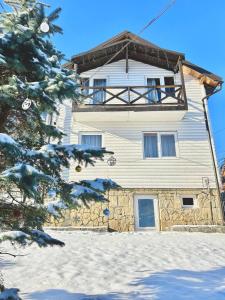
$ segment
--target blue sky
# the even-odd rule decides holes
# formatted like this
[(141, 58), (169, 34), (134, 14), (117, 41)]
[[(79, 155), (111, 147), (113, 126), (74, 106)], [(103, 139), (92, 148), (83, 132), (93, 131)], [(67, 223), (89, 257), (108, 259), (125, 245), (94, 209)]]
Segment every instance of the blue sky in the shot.
[[(143, 33), (142, 37), (147, 39), (160, 46), (166, 48), (179, 51), (185, 53), (187, 59), (225, 78), (225, 0), (177, 0), (174, 6), (162, 17)], [(168, 3), (168, 0), (115, 0), (111, 1), (101, 0), (46, 0), (45, 2), (51, 4), (53, 8), (60, 7), (63, 9), (58, 24), (64, 29), (64, 36), (59, 35), (55, 37), (56, 46), (69, 58), (73, 55), (86, 50), (125, 30), (131, 31), (137, 34), (143, 26), (152, 18), (156, 16), (161, 9)], [(225, 157), (225, 90), (210, 98), (209, 103), (210, 112), (217, 153), (219, 161)]]

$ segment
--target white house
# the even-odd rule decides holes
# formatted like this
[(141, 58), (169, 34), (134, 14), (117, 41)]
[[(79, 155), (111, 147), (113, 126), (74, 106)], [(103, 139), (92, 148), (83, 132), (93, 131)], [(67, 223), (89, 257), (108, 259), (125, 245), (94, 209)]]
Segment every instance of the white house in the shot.
[[(213, 156), (213, 142), (210, 138), (207, 122), (207, 101), (205, 100), (205, 112), (203, 105), (203, 98), (215, 92), (222, 84), (221, 78), (185, 60), (184, 54), (161, 48), (131, 33), (126, 31), (90, 50), (73, 57), (66, 67), (76, 69), (82, 80), (81, 94), (85, 100), (82, 105), (71, 107), (69, 103), (61, 115), (61, 125), (68, 135), (65, 142), (70, 143), (81, 143), (104, 147), (114, 152), (113, 156), (106, 157), (105, 161), (97, 163), (95, 167), (82, 168), (82, 172), (77, 173), (74, 165), (65, 175), (71, 180), (102, 178), (111, 178), (120, 185), (121, 189), (109, 193), (109, 204), (94, 204), (90, 209), (82, 208), (77, 211), (65, 212), (65, 219), (59, 224), (66, 226), (109, 226), (110, 230), (127, 231), (146, 229), (154, 229), (165, 230), (170, 229), (172, 225), (201, 224), (222, 224), (223, 218), (218, 191), (218, 185)], [(104, 216), (103, 211), (107, 206), (110, 212), (110, 216)]]

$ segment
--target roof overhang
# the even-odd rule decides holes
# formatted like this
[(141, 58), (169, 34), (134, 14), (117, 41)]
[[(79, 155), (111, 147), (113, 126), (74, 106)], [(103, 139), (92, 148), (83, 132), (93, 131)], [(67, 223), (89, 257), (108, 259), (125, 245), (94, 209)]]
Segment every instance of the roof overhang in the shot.
[(177, 53), (147, 45), (144, 45), (137, 41), (130, 41), (129, 39), (125, 39), (125, 40), (114, 43), (101, 48), (96, 49), (77, 55), (72, 58), (72, 63), (77, 65), (77, 72), (80, 73), (102, 66), (110, 60), (110, 63), (123, 59), (127, 58), (131, 59), (155, 66), (169, 70), (174, 71), (176, 67), (179, 57), (184, 59), (184, 55), (180, 53)]
[(115, 62), (124, 59), (131, 59), (161, 68), (177, 72), (178, 68), (177, 69), (179, 58), (182, 62), (184, 73), (193, 76), (198, 79), (204, 84), (213, 88), (223, 83), (222, 78), (204, 69), (185, 60), (185, 55), (182, 53), (162, 48), (130, 32), (125, 31), (94, 48), (86, 52), (81, 53), (72, 57), (70, 62), (64, 65), (66, 67), (72, 69), (76, 68), (78, 74), (93, 69), (103, 66), (105, 64)]
[(184, 61), (183, 64), (183, 72), (188, 75), (191, 75), (195, 77), (200, 80), (200, 82), (206, 85), (208, 85), (215, 88), (216, 87), (220, 84), (224, 83), (223, 82), (223, 79), (217, 75), (209, 71), (191, 63), (188, 61)]

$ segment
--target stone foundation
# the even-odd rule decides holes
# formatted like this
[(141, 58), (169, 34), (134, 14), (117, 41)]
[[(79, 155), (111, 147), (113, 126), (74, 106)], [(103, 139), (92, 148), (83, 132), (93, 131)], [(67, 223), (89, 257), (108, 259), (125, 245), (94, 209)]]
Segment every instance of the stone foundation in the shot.
[[(223, 223), (222, 216), (218, 194), (216, 189), (205, 190), (199, 189), (124, 189), (122, 190), (114, 190), (109, 192), (109, 202), (104, 204), (100, 203), (93, 203), (90, 208), (82, 207), (76, 210), (68, 210), (64, 211), (64, 218), (56, 222), (52, 221), (54, 226), (67, 227), (67, 226), (78, 227), (99, 227), (106, 226), (113, 231), (135, 231), (134, 196), (139, 194), (141, 195), (145, 194), (157, 197), (158, 205), (159, 230), (170, 230), (171, 226), (176, 225), (222, 225)], [(182, 208), (181, 197), (185, 195), (192, 195), (196, 197), (196, 207), (192, 208)], [(109, 217), (104, 216), (103, 212), (107, 207), (111, 213)]]

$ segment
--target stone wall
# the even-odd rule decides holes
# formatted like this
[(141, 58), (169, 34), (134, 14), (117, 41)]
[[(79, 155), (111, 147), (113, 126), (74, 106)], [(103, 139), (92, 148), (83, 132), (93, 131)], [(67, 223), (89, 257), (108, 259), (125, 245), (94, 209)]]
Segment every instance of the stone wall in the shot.
[[(159, 230), (169, 230), (172, 225), (219, 225), (223, 223), (218, 195), (216, 189), (205, 190), (199, 189), (124, 189), (122, 190), (109, 191), (109, 202), (104, 204), (100, 203), (93, 203), (90, 208), (82, 207), (76, 210), (68, 210), (64, 212), (64, 218), (55, 223), (53, 220), (53, 225), (55, 226), (90, 227), (104, 226), (108, 227), (112, 230), (119, 231), (135, 231), (134, 196), (139, 194), (154, 195), (158, 200), (158, 206)], [(181, 199), (181, 195), (192, 195), (196, 197), (196, 202), (197, 204), (195, 208), (182, 208)], [(104, 216), (103, 210), (107, 207), (111, 213), (109, 217)]]

